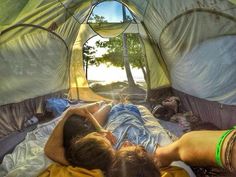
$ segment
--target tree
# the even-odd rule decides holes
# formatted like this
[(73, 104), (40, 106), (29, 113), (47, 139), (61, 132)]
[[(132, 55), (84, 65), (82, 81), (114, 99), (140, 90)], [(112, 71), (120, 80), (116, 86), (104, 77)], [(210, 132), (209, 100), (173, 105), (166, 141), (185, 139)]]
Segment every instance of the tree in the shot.
[[(108, 49), (106, 53), (99, 58), (97, 58), (97, 62), (100, 63), (105, 63), (107, 66), (112, 65), (124, 69), (123, 50), (122, 37), (120, 34), (120, 36), (113, 38), (109, 38), (109, 40), (107, 41), (97, 41), (96, 44), (97, 47), (106, 48)], [(141, 69), (143, 73), (145, 81), (146, 79), (146, 71), (144, 63), (144, 55), (142, 52), (142, 47), (140, 43), (139, 36), (136, 34), (126, 34), (127, 44), (127, 48), (129, 60), (129, 64), (134, 68), (141, 68)]]
[(106, 18), (104, 16), (100, 16), (95, 14), (92, 14), (89, 18), (88, 23), (95, 23), (99, 24), (104, 23), (108, 23), (108, 21), (104, 19)]
[(98, 65), (98, 63), (96, 61), (95, 54), (96, 52), (95, 47), (89, 46), (86, 42), (83, 49), (83, 64), (86, 76), (86, 79), (88, 79), (88, 65)]

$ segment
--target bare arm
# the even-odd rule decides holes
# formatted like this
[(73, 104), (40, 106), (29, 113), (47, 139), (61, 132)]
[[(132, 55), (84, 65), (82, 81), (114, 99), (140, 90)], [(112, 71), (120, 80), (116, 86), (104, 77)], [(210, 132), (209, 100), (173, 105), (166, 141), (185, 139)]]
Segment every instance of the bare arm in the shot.
[[(184, 134), (180, 139), (173, 143), (165, 147), (161, 147), (156, 150), (155, 154), (157, 158), (157, 162), (158, 162), (160, 166), (167, 166), (173, 161), (181, 160), (187, 163), (192, 165), (205, 166), (217, 166), (215, 158), (216, 146), (219, 140), (219, 139), (225, 131), (194, 131)], [(221, 158), (224, 165), (224, 156), (226, 148), (226, 145), (228, 140), (232, 134), (231, 132), (226, 138), (223, 144), (221, 154)], [(235, 156), (234, 154), (233, 157), (232, 162), (236, 161)], [(236, 151), (236, 147), (234, 147), (233, 151)], [(233, 162), (233, 166), (235, 169), (235, 165)]]
[(63, 130), (65, 122), (69, 116), (69, 108), (68, 110), (64, 112), (61, 116), (62, 117), (60, 121), (56, 126), (53, 131), (46, 144), (44, 148), (44, 151), (47, 156), (54, 161), (64, 165), (69, 165), (68, 161), (65, 158), (65, 151), (63, 145)]
[[(101, 126), (104, 126), (107, 119), (108, 113), (109, 113), (112, 106), (112, 104), (111, 103), (107, 104), (106, 103), (101, 101), (102, 102), (98, 102), (85, 105), (81, 106), (72, 106), (70, 107), (71, 111), (71, 114), (76, 114), (81, 115), (81, 110), (83, 110), (83, 112), (86, 110), (92, 114), (93, 114), (94, 117)], [(85, 113), (86, 115), (88, 114), (86, 113)]]
[[(94, 125), (97, 129), (103, 131), (102, 127), (101, 126), (94, 116), (89, 112), (92, 111), (92, 112), (98, 108), (99, 108), (97, 103), (92, 103), (94, 104), (91, 104), (79, 107), (73, 106), (69, 108), (61, 115), (61, 119), (60, 121), (54, 129), (46, 144), (44, 149), (45, 153), (48, 157), (56, 162), (57, 162), (64, 165), (69, 165), (69, 164), (65, 157), (65, 150), (63, 144), (63, 133), (64, 125), (68, 117), (69, 117), (73, 114), (75, 114), (83, 116), (89, 118), (90, 120)], [(109, 106), (105, 106), (98, 114), (97, 116), (99, 121), (103, 121), (104, 124), (106, 117), (107, 114), (110, 110)]]
[(79, 114), (81, 109), (86, 109), (91, 113), (93, 114), (98, 111), (101, 107), (101, 105), (105, 102), (101, 101), (100, 102), (96, 102), (88, 104), (82, 105), (77, 106), (79, 105), (73, 105), (69, 107), (73, 110), (73, 111), (76, 115), (77, 108), (79, 110)]
[[(61, 120), (58, 123), (54, 129), (45, 146), (44, 151), (45, 153), (48, 157), (56, 162), (60, 163), (64, 165), (69, 165), (68, 161), (65, 158), (65, 152), (63, 144), (63, 133), (64, 125), (66, 121), (71, 115), (75, 113), (73, 109), (73, 108), (69, 107), (66, 111), (65, 110), (61, 116)], [(77, 108), (76, 110), (76, 114), (87, 117), (88, 116), (88, 112), (86, 108)]]

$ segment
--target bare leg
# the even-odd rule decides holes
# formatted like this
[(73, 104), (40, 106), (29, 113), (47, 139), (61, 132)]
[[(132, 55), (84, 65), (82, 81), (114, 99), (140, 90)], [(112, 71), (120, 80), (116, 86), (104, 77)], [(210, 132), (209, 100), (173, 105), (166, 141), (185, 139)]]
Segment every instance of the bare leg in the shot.
[(98, 121), (101, 126), (104, 126), (108, 116), (109, 111), (110, 112), (112, 105), (110, 104), (105, 104), (105, 105), (101, 107), (98, 111), (93, 114), (93, 115), (97, 121)]

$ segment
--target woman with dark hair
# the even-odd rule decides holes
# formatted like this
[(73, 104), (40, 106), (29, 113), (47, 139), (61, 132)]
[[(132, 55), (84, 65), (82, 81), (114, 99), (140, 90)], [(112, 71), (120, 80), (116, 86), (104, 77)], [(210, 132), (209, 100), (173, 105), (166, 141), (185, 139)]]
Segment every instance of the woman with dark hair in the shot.
[(61, 116), (62, 117), (60, 121), (54, 129), (45, 146), (44, 150), (46, 155), (51, 159), (61, 164), (66, 166), (71, 165), (76, 167), (80, 167), (88, 169), (100, 169), (105, 173), (112, 162), (114, 154), (110, 144), (107, 144), (104, 139), (98, 138), (94, 141), (87, 139), (84, 142), (83, 138), (87, 135), (92, 132), (98, 132), (107, 139), (109, 139), (109, 143), (116, 140), (112, 133), (105, 130), (101, 127), (106, 122), (107, 115), (110, 110), (112, 105), (99, 102), (94, 103), (79, 107), (73, 106), (67, 109)]
[(108, 177), (156, 177), (160, 177), (161, 175), (159, 169), (156, 164), (152, 155), (147, 152), (144, 147), (140, 146), (129, 146), (127, 147), (121, 148), (121, 149), (117, 151), (115, 158), (111, 167), (108, 174)]
[[(84, 168), (90, 170), (96, 169), (100, 169), (105, 174), (106, 174), (108, 170), (109, 170), (114, 158), (115, 152), (110, 143), (111, 142), (106, 139), (101, 138), (100, 134), (98, 133), (94, 132), (82, 137), (76, 138), (75, 137), (71, 143), (70, 147), (66, 150), (65, 151), (65, 156), (70, 165), (74, 167), (79, 167)], [(99, 134), (96, 138), (94, 138), (95, 134)]]

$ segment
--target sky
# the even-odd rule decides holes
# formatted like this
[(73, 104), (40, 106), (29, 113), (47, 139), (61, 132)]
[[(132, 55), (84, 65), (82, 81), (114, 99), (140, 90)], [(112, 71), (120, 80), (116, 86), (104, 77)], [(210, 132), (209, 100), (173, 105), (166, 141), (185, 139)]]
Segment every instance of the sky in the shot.
[[(106, 65), (105, 64), (101, 64), (99, 67), (93, 66), (89, 66), (88, 80), (96, 80), (108, 82), (108, 83), (114, 81), (127, 81), (126, 72), (120, 68), (109, 66), (111, 67), (106, 67)], [(137, 81), (144, 81), (144, 78), (141, 69), (138, 69), (134, 68), (131, 70), (134, 80)]]
[[(122, 4), (116, 1), (108, 1), (98, 4), (93, 10), (93, 14), (99, 15), (100, 16), (104, 16), (107, 21), (110, 22), (121, 22), (123, 21), (122, 8)], [(126, 10), (126, 14), (130, 16), (132, 15), (130, 13), (127, 8)]]

